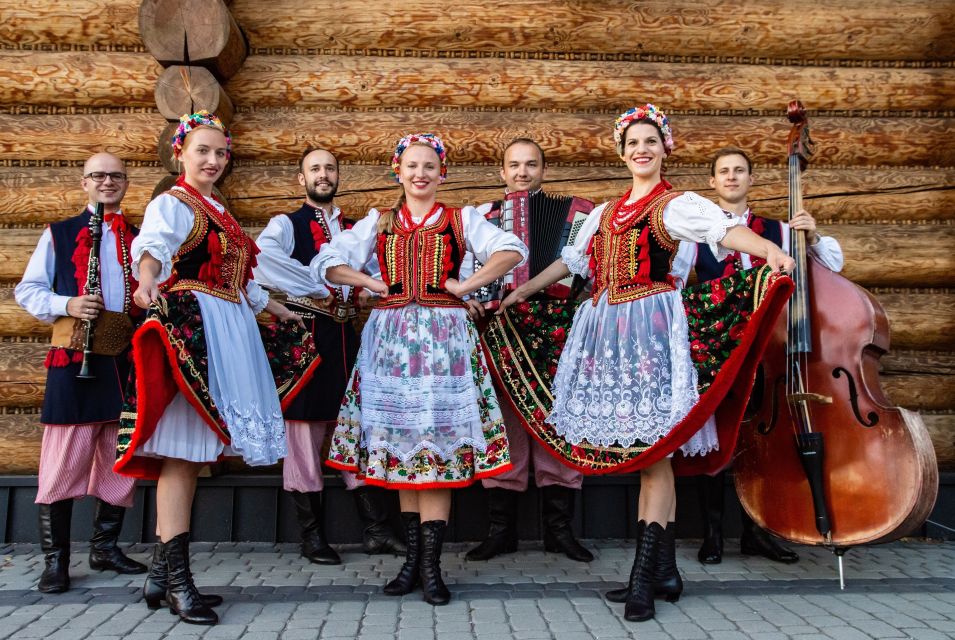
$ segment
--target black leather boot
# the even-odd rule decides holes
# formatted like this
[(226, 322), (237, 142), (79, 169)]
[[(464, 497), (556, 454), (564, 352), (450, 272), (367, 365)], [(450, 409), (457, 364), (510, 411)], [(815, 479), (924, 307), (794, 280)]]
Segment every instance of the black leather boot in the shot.
[(386, 584), (383, 591), (386, 595), (399, 596), (412, 592), (420, 580), (419, 569), (421, 546), (421, 531), (420, 514), (412, 512), (403, 512), (401, 516), (405, 526), (406, 548), (406, 558), (395, 579)]
[(147, 572), (147, 567), (143, 564), (129, 558), (120, 550), (117, 544), (125, 513), (125, 508), (116, 506), (97, 498), (93, 524), (93, 534), (90, 541), (89, 565), (91, 569), (102, 571), (111, 570), (121, 574), (138, 574)]
[(41, 548), (44, 553), (45, 568), (38, 583), (38, 591), (45, 593), (62, 593), (70, 588), (69, 568), (70, 558), (70, 528), (73, 505), (72, 498), (48, 504), (39, 504), (39, 526), (41, 537)]
[[(168, 586), (168, 568), (161, 543), (156, 543), (151, 563), (143, 588), (143, 596), (148, 608), (152, 610), (158, 609), (164, 604), (169, 604), (166, 600), (166, 594)], [(221, 605), (223, 601), (221, 596), (210, 594), (200, 594), (200, 599), (205, 606), (213, 607)]]
[(628, 585), (629, 591), (625, 606), (625, 618), (629, 621), (643, 621), (653, 618), (655, 614), (654, 601), (655, 591), (653, 581), (659, 543), (664, 535), (664, 529), (659, 523), (651, 522), (646, 526), (640, 547), (637, 552)]
[[(626, 602), (629, 592), (629, 585), (634, 579), (634, 572), (636, 569), (636, 563), (634, 563), (628, 580), (628, 586), (618, 589), (611, 590), (606, 593), (605, 597), (608, 601), (616, 603), (622, 603)], [(639, 554), (643, 536), (646, 527), (646, 523), (643, 519), (637, 522), (636, 535), (635, 555)]]
[(293, 492), (291, 494), (296, 507), (296, 511), (302, 538), (302, 556), (306, 558), (313, 563), (327, 565), (337, 565), (342, 563), (340, 556), (328, 545), (324, 532), (324, 516), (323, 497), (321, 492)]
[(542, 517), (544, 525), (544, 532), (543, 539), (545, 551), (562, 553), (572, 560), (583, 562), (591, 562), (594, 558), (593, 554), (580, 544), (575, 537), (572, 528), (575, 500), (575, 490), (565, 487), (551, 485), (541, 489), (542, 497)]
[(696, 479), (704, 527), (704, 538), (698, 553), (698, 560), (704, 564), (717, 564), (721, 563), (723, 549), (722, 522), (724, 510), (724, 492), (725, 472), (720, 472), (714, 476), (702, 475)]
[(480, 561), (485, 561), (501, 554), (512, 553), (517, 550), (517, 511), (519, 492), (498, 488), (488, 489), (488, 514), (489, 524), (487, 538), (476, 547), (470, 550), (465, 556), (467, 560)]
[(178, 615), (182, 621), (192, 624), (213, 625), (218, 622), (218, 616), (211, 608), (204, 603), (193, 581), (189, 565), (189, 532), (183, 532), (162, 545), (162, 553), (165, 557), (168, 570), (167, 601), (171, 612)]
[[(678, 602), (683, 590), (683, 581), (676, 564), (675, 549), (675, 538), (676, 526), (674, 522), (669, 522), (666, 527), (663, 538), (660, 542), (654, 572), (654, 594), (656, 598), (664, 598), (669, 602)], [(609, 602), (621, 603), (626, 601), (629, 587), (608, 591), (604, 596)], [(639, 549), (645, 525), (645, 521), (639, 521), (637, 527), (637, 548)]]
[(774, 561), (789, 564), (796, 563), (799, 559), (797, 554), (791, 550), (780, 545), (764, 530), (756, 525), (744, 510), (741, 514), (742, 526), (742, 533), (740, 541), (741, 553), (745, 555), (759, 555)]
[(432, 605), (439, 606), (448, 604), (450, 600), (450, 593), (445, 584), (441, 574), (440, 559), (446, 527), (446, 521), (433, 520), (421, 523), (421, 548), (419, 568), (424, 600)]
[(659, 543), (654, 573), (654, 589), (655, 597), (663, 597), (668, 602), (677, 602), (683, 591), (683, 582), (676, 563), (675, 548), (675, 539), (676, 527), (675, 522), (668, 522)]
[(368, 554), (404, 554), (407, 550), (405, 545), (393, 531), (388, 522), (388, 514), (384, 504), (385, 495), (390, 492), (380, 489), (367, 486), (362, 486), (351, 491), (354, 497), (359, 515), (365, 526), (363, 533), (363, 549)]

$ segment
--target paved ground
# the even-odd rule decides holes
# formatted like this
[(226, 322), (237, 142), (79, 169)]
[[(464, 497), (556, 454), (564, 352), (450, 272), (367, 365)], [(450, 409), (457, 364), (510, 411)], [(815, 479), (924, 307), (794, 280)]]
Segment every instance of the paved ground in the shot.
[[(0, 638), (106, 639), (221, 638), (252, 640), (335, 638), (422, 640), (441, 638), (490, 640), (525, 639), (585, 640), (610, 638), (671, 639), (854, 640), (868, 638), (915, 638), (921, 640), (955, 638), (955, 543), (902, 542), (851, 551), (846, 557), (847, 590), (839, 592), (833, 556), (824, 550), (801, 548), (801, 562), (788, 566), (737, 555), (731, 540), (722, 565), (704, 567), (696, 561), (694, 540), (679, 543), (678, 560), (687, 584), (683, 599), (674, 605), (658, 601), (656, 620), (633, 624), (622, 619), (622, 605), (610, 605), (601, 598), (602, 591), (619, 585), (631, 562), (630, 542), (604, 541), (592, 544), (598, 558), (588, 566), (540, 551), (540, 545), (524, 544), (520, 552), (484, 564), (463, 561), (464, 546), (450, 545), (442, 558), (453, 597), (450, 606), (434, 608), (422, 602), (419, 594), (392, 599), (379, 593), (381, 585), (398, 571), (399, 558), (366, 555), (346, 548), (342, 567), (320, 567), (301, 560), (294, 545), (240, 544), (193, 544), (193, 568), (204, 590), (225, 595), (218, 627), (184, 625), (165, 610), (149, 612), (138, 596), (143, 580), (91, 572), (85, 562), (85, 546), (76, 545), (73, 555), (73, 588), (67, 595), (43, 595), (34, 590), (42, 560), (36, 545), (0, 545)], [(147, 546), (135, 545), (131, 554), (146, 562)]]

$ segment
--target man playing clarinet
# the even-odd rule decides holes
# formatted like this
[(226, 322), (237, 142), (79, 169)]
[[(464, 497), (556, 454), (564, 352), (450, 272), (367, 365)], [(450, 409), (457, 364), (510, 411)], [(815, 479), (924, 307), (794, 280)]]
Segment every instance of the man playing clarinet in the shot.
[[(539, 356), (534, 363), (517, 363), (501, 331), (487, 331), (482, 338), (489, 364), (494, 372), (511, 453), (512, 471), (481, 481), (488, 491), (489, 509), (489, 528), (487, 538), (466, 554), (467, 560), (485, 560), (517, 550), (517, 520), (519, 495), (527, 490), (529, 468), (533, 465), (536, 484), (541, 491), (544, 550), (562, 553), (575, 561), (590, 562), (594, 556), (576, 540), (572, 527), (576, 497), (582, 485), (582, 474), (560, 462), (532, 434), (529, 422), (541, 409), (528, 403), (524, 392), (530, 390), (517, 382), (518, 376), (509, 376), (518, 367), (526, 367), (525, 373), (536, 380), (535, 372), (549, 376), (558, 356), (575, 308), (570, 287), (564, 286), (543, 294), (533, 303), (550, 302), (540, 313), (531, 312), (528, 304), (516, 305), (499, 325), (496, 319), (491, 326), (514, 328), (509, 340), (517, 340), (533, 331), (538, 338), (526, 342)], [(505, 148), (500, 175), (506, 186), (506, 194), (522, 197), (482, 205), (478, 210), (500, 225), (510, 209), (512, 216), (504, 225), (506, 230), (512, 230), (528, 245), (530, 252), (525, 277), (531, 277), (559, 257), (576, 214), (579, 220), (594, 206), (590, 202), (575, 198), (549, 196), (541, 189), (546, 167), (544, 152), (538, 143), (528, 138), (516, 138)], [(469, 301), (473, 315), (484, 313), (477, 301)], [(530, 384), (538, 388), (546, 386), (535, 381)], [(501, 293), (485, 293), (490, 299)]]
[[(36, 500), (45, 566), (37, 588), (44, 593), (59, 593), (69, 589), (70, 527), (74, 499), (89, 495), (97, 498), (88, 564), (92, 569), (115, 571), (124, 574), (145, 573), (148, 568), (124, 555), (117, 544), (126, 508), (133, 505), (135, 480), (113, 473), (119, 419), (129, 366), (128, 350), (116, 356), (90, 354), (86, 357), (92, 379), (77, 379), (84, 351), (52, 346), (46, 358), (47, 379), (40, 422), (44, 425)], [(137, 308), (130, 303), (136, 283), (131, 277), (129, 247), (138, 230), (126, 220), (120, 205), (129, 185), (124, 162), (109, 153), (96, 153), (85, 162), (81, 184), (89, 199), (82, 213), (46, 228), (15, 291), (16, 302), (41, 322), (74, 322), (66, 318), (95, 322), (103, 310), (135, 315)], [(86, 292), (93, 245), (90, 221), (98, 202), (105, 206), (99, 257), (99, 274), (102, 296)]]
[[(288, 454), (283, 463), (283, 484), (294, 500), (302, 537), (302, 555), (315, 564), (341, 564), (340, 556), (328, 545), (324, 527), (323, 473), (321, 463), (325, 441), (333, 432), (346, 385), (356, 358), (359, 340), (353, 325), (357, 310), (357, 292), (351, 287), (326, 287), (312, 280), (308, 265), (323, 245), (350, 225), (334, 202), (339, 182), (339, 167), (336, 157), (330, 151), (308, 147), (300, 159), (298, 181), (305, 191), (305, 201), (298, 211), (273, 217), (257, 239), (260, 250), (254, 270), (255, 279), (266, 288), (286, 294), (288, 307), (303, 314), (322, 360), (312, 380), (285, 411)], [(391, 529), (385, 504), (387, 491), (363, 485), (352, 473), (342, 473), (345, 484), (354, 497), (364, 528), (363, 542), (366, 553), (405, 553), (404, 545)]]
[[(789, 252), (789, 227), (805, 231), (810, 254), (832, 271), (839, 272), (843, 265), (843, 253), (835, 238), (818, 235), (814, 218), (806, 210), (800, 210), (789, 224), (755, 215), (748, 206), (748, 193), (753, 184), (752, 162), (742, 148), (726, 147), (716, 152), (711, 162), (710, 186), (716, 191), (718, 205), (725, 211), (746, 220), (747, 226), (757, 234), (770, 240)], [(736, 253), (719, 262), (706, 245), (682, 242), (673, 263), (671, 274), (685, 283), (691, 268), (695, 269), (697, 277), (701, 282), (722, 278), (741, 270), (759, 266), (763, 261), (746, 254)], [(698, 554), (699, 562), (706, 564), (717, 564), (721, 562), (723, 547), (722, 524), (724, 505), (725, 471), (713, 476), (701, 476), (696, 479), (704, 525), (704, 539)], [(796, 553), (780, 545), (767, 533), (755, 524), (744, 511), (742, 517), (741, 552), (745, 555), (759, 555), (778, 562), (793, 563), (799, 561)]]

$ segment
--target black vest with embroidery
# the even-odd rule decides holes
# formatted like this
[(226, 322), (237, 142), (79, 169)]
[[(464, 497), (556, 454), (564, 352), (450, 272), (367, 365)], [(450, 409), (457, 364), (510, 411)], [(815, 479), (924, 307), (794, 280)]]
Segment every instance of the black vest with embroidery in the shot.
[(402, 227), (396, 218), (392, 231), (378, 234), (377, 245), (377, 255), (383, 280), (389, 288), (389, 293), (378, 306), (382, 308), (403, 306), (413, 302), (425, 306), (443, 306), (462, 307), (463, 301), (444, 290), (444, 283), (449, 278), (458, 278), (462, 260), (466, 252), (466, 246), (460, 209), (444, 208), (437, 221), (409, 230)]
[(244, 232), (228, 211), (219, 211), (200, 197), (178, 188), (165, 192), (190, 207), (194, 214), (193, 228), (172, 259), (172, 275), (162, 286), (165, 291), (199, 291), (235, 303), (240, 303), (240, 296), (251, 276), (251, 269), (255, 264), (255, 255), (257, 248), (254, 243)]
[[(53, 348), (64, 353), (69, 362), (63, 366), (49, 366), (40, 422), (47, 425), (63, 425), (92, 424), (118, 421), (124, 398), (124, 389), (129, 373), (128, 351), (116, 357), (96, 355), (91, 355), (89, 360), (91, 373), (96, 377), (92, 380), (77, 380), (76, 376), (80, 369), (80, 362), (73, 362), (73, 350)], [(72, 261), (77, 248), (77, 237), (88, 226), (91, 213), (86, 209), (82, 214), (50, 225), (54, 251), (54, 274), (53, 291), (59, 295), (74, 297), (79, 295), (76, 273), (77, 265)], [(131, 225), (127, 225), (130, 234), (135, 236), (139, 230)]]

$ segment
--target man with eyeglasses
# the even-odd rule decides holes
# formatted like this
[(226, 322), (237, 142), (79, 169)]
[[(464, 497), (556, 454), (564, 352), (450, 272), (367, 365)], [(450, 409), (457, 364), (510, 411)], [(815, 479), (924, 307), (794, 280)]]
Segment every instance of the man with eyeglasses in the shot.
[[(89, 495), (97, 499), (88, 565), (94, 570), (110, 570), (125, 574), (145, 573), (146, 567), (123, 554), (117, 544), (126, 508), (133, 505), (135, 481), (113, 472), (119, 418), (129, 366), (128, 349), (118, 356), (90, 355), (89, 363), (94, 380), (77, 380), (83, 352), (52, 346), (46, 358), (47, 380), (40, 422), (44, 425), (38, 479), (39, 523), (45, 566), (37, 588), (44, 593), (59, 593), (69, 589), (70, 533), (73, 500)], [(123, 161), (108, 153), (96, 153), (86, 161), (80, 185), (87, 195), (87, 204), (81, 214), (49, 225), (44, 231), (15, 292), (16, 301), (35, 318), (50, 323), (67, 316), (83, 320), (95, 320), (103, 309), (135, 315), (139, 308), (130, 303), (137, 284), (131, 275), (129, 247), (138, 230), (126, 220), (120, 205), (129, 185)], [(97, 203), (105, 204), (99, 257), (102, 295), (85, 294), (89, 259), (92, 243), (88, 223)]]

